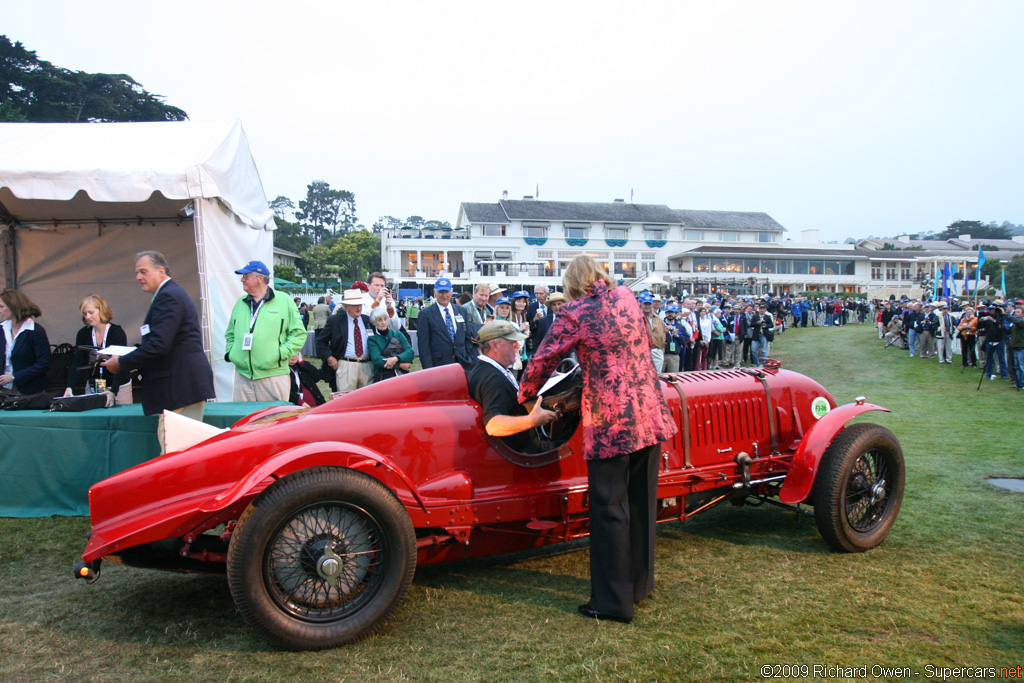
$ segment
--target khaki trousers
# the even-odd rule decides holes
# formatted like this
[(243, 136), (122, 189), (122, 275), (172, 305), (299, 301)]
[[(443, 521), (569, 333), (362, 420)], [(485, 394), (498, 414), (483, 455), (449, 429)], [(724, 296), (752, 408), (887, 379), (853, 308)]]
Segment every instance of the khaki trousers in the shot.
[(351, 391), (368, 385), (372, 382), (373, 374), (373, 365), (369, 362), (352, 362), (339, 359), (336, 374), (336, 378), (338, 391)]
[(678, 373), (680, 370), (680, 354), (665, 353), (664, 360), (664, 373)]
[(232, 402), (245, 402), (288, 401), (290, 393), (290, 379), (288, 374), (281, 375), (253, 380), (242, 375), (236, 371), (234, 378)]

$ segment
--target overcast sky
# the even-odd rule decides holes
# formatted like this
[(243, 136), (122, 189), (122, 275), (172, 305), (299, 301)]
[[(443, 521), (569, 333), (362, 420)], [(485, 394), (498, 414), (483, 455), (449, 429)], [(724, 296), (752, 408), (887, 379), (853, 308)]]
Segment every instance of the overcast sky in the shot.
[(298, 202), (314, 178), (355, 193), (359, 220), (369, 226), (381, 215), (455, 221), (460, 201), (484, 202), (535, 194), (542, 200), (606, 202), (618, 198), (679, 209), (766, 211), (798, 238), (800, 230), (819, 229), (823, 240), (937, 230), (958, 219), (1024, 223), (1024, 44), (1024, 1), (1019, 0), (647, 2), (310, 2), (25, 2), (2, 1), (2, 32), (58, 66), (92, 72), (126, 73), (197, 120), (242, 119), (269, 199), (282, 194)]

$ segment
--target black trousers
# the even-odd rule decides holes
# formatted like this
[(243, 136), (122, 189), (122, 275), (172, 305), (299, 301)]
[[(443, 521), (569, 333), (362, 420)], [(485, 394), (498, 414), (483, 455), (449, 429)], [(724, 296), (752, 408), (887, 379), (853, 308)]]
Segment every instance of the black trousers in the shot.
[(969, 364), (973, 367), (977, 365), (977, 358), (975, 348), (975, 335), (960, 335), (961, 345), (962, 365), (966, 368)]
[(688, 371), (692, 371), (696, 368), (699, 346), (699, 344), (692, 344), (687, 347), (685, 351), (681, 356), (681, 365), (683, 370)]
[(654, 572), (658, 461), (660, 443), (636, 452), (612, 458), (587, 461), (590, 508), (590, 541), (591, 607), (598, 612), (632, 618), (635, 604), (649, 595), (654, 589)]

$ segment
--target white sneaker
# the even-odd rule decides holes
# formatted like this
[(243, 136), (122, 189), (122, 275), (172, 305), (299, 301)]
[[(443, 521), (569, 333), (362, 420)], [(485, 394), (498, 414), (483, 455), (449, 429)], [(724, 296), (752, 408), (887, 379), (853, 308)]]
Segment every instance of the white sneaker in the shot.
[(995, 380), (996, 378), (996, 374), (995, 376), (994, 374), (990, 376), (990, 380)]

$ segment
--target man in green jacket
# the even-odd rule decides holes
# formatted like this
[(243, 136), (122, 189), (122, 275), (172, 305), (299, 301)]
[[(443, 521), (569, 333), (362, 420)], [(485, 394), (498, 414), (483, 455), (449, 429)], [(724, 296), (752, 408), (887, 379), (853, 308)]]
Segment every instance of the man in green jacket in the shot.
[(252, 261), (235, 273), (242, 275), (241, 282), (246, 295), (237, 301), (232, 311), (225, 334), (226, 344), (225, 359), (236, 367), (232, 401), (288, 401), (290, 388), (288, 360), (302, 349), (307, 337), (298, 310), (288, 297), (276, 296), (269, 284), (270, 271), (262, 261)]

